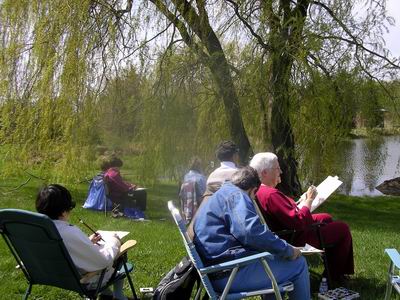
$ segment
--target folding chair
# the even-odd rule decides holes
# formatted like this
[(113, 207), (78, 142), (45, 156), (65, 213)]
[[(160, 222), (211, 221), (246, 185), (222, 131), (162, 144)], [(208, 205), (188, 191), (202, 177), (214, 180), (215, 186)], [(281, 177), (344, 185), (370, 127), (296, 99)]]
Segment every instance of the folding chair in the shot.
[[(168, 207), (174, 220), (177, 225), (183, 239), (184, 244), (188, 254), (196, 269), (199, 275), (203, 285), (208, 295), (212, 300), (239, 299), (260, 295), (269, 294), (275, 294), (276, 299), (281, 300), (281, 293), (292, 291), (294, 287), (292, 283), (288, 282), (278, 285), (272, 272), (266, 260), (268, 258), (272, 259), (273, 255), (267, 252), (261, 253), (238, 259), (210, 266), (205, 267), (196, 249), (187, 232), (185, 222), (181, 216), (178, 209), (175, 208), (172, 201), (168, 201)], [(228, 292), (239, 269), (244, 266), (257, 261), (261, 261), (264, 267), (265, 271), (272, 283), (272, 288), (268, 289), (244, 291), (232, 293)], [(228, 282), (222, 293), (215, 292), (210, 280), (209, 275), (214, 273), (218, 273), (222, 271), (230, 271)], [(195, 298), (196, 300), (200, 298), (202, 289), (200, 288), (197, 292)]]
[[(386, 254), (388, 255), (391, 260), (388, 272), (387, 282), (385, 296), (384, 300), (389, 300), (391, 296), (393, 287), (398, 292), (396, 293), (400, 294), (400, 272), (399, 274), (400, 266), (400, 256), (397, 250), (395, 249), (385, 249)], [(396, 273), (396, 269), (397, 271), (397, 276)]]
[(105, 181), (104, 175), (102, 173), (95, 176), (90, 183), (88, 195), (86, 200), (83, 206), (83, 208), (98, 210), (104, 210), (105, 217), (107, 215), (107, 210), (110, 210), (112, 205), (109, 195), (108, 187)]
[[(54, 286), (64, 289), (73, 291), (90, 299), (95, 299), (99, 293), (116, 281), (126, 277), (129, 283), (134, 299), (137, 299), (132, 280), (129, 273), (133, 270), (133, 265), (126, 262), (127, 255), (126, 252), (137, 243), (134, 240), (128, 241), (121, 246), (119, 259), (117, 261), (116, 270), (109, 281), (102, 287), (102, 282), (106, 269), (81, 276), (74, 264), (53, 221), (45, 215), (28, 211), (13, 209), (4, 209), (0, 211), (0, 232), (23, 273), (28, 281), (29, 285), (25, 293), (24, 299), (27, 299), (34, 284)], [(96, 290), (88, 290), (82, 283), (86, 276), (100, 273), (100, 277)]]
[[(310, 225), (309, 226), (311, 229), (316, 231), (321, 248), (324, 252), (315, 254), (321, 257), (325, 270), (328, 286), (329, 289), (333, 288), (332, 287), (332, 282), (331, 275), (330, 273), (326, 255), (326, 249), (330, 248), (334, 245), (324, 243), (324, 240), (320, 228), (326, 224), (318, 222)], [(290, 243), (293, 243), (296, 233), (300, 232), (300, 230), (290, 229), (285, 229), (287, 230), (282, 230), (274, 233), (276, 234), (276, 235)], [(321, 277), (323, 276), (317, 273), (317, 272), (310, 270), (310, 275), (313, 276), (317, 277)]]

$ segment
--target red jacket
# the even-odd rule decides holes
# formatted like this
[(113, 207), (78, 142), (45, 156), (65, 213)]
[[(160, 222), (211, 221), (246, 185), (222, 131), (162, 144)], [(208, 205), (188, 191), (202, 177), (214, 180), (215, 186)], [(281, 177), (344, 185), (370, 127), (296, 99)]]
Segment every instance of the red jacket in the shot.
[(290, 229), (303, 230), (315, 222), (308, 207), (304, 206), (300, 209), (297, 206), (294, 200), (281, 193), (278, 189), (269, 187), (262, 184), (257, 192), (257, 196), (261, 211), (264, 216), (269, 227), (273, 231), (278, 231), (286, 229)]
[(104, 176), (109, 192), (110, 197), (113, 201), (121, 198), (125, 196), (128, 192), (130, 190), (133, 188), (133, 185), (124, 181), (123, 180), (119, 171), (118, 168), (110, 168), (105, 172)]

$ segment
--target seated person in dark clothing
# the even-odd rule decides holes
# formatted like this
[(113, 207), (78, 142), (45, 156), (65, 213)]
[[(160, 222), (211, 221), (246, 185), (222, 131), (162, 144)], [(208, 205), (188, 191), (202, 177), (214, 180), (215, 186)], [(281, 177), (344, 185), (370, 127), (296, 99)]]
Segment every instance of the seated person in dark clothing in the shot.
[(126, 207), (134, 207), (143, 211), (146, 209), (146, 191), (142, 189), (138, 190), (136, 184), (129, 183), (123, 180), (119, 169), (123, 164), (122, 160), (117, 157), (113, 155), (113, 156), (104, 159), (101, 167), (104, 172), (104, 179), (106, 183), (108, 191), (108, 195), (110, 199), (114, 204), (119, 205), (121, 212)]

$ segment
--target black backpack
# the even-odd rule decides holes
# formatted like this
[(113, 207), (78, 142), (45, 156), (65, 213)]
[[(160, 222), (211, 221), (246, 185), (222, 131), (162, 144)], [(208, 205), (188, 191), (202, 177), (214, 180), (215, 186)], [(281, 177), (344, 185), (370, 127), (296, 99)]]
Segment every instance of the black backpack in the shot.
[(174, 268), (169, 271), (165, 277), (161, 280), (156, 289), (154, 293), (153, 300), (168, 300), (177, 299), (181, 300), (190, 299), (194, 285), (197, 281), (197, 289), (199, 288), (200, 278), (192, 262), (187, 258), (189, 257), (184, 257)]

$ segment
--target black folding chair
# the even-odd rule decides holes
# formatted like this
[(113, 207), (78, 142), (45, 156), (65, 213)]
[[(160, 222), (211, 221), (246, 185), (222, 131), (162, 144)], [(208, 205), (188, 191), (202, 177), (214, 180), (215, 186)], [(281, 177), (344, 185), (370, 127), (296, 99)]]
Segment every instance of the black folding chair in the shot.
[[(325, 252), (317, 255), (321, 255), (322, 260), (325, 270), (325, 274), (327, 279), (328, 287), (332, 289), (332, 279), (329, 270), (328, 262), (327, 261), (326, 250), (334, 246), (333, 244), (329, 244), (325, 243), (323, 237), (321, 233), (321, 227), (327, 224), (323, 223), (317, 222), (310, 225), (308, 230), (315, 230), (321, 247), (320, 248)], [(291, 229), (282, 230), (274, 233), (283, 239), (292, 244), (296, 235), (302, 231), (300, 230)], [(319, 274), (310, 270), (310, 275), (318, 277), (323, 277)]]

